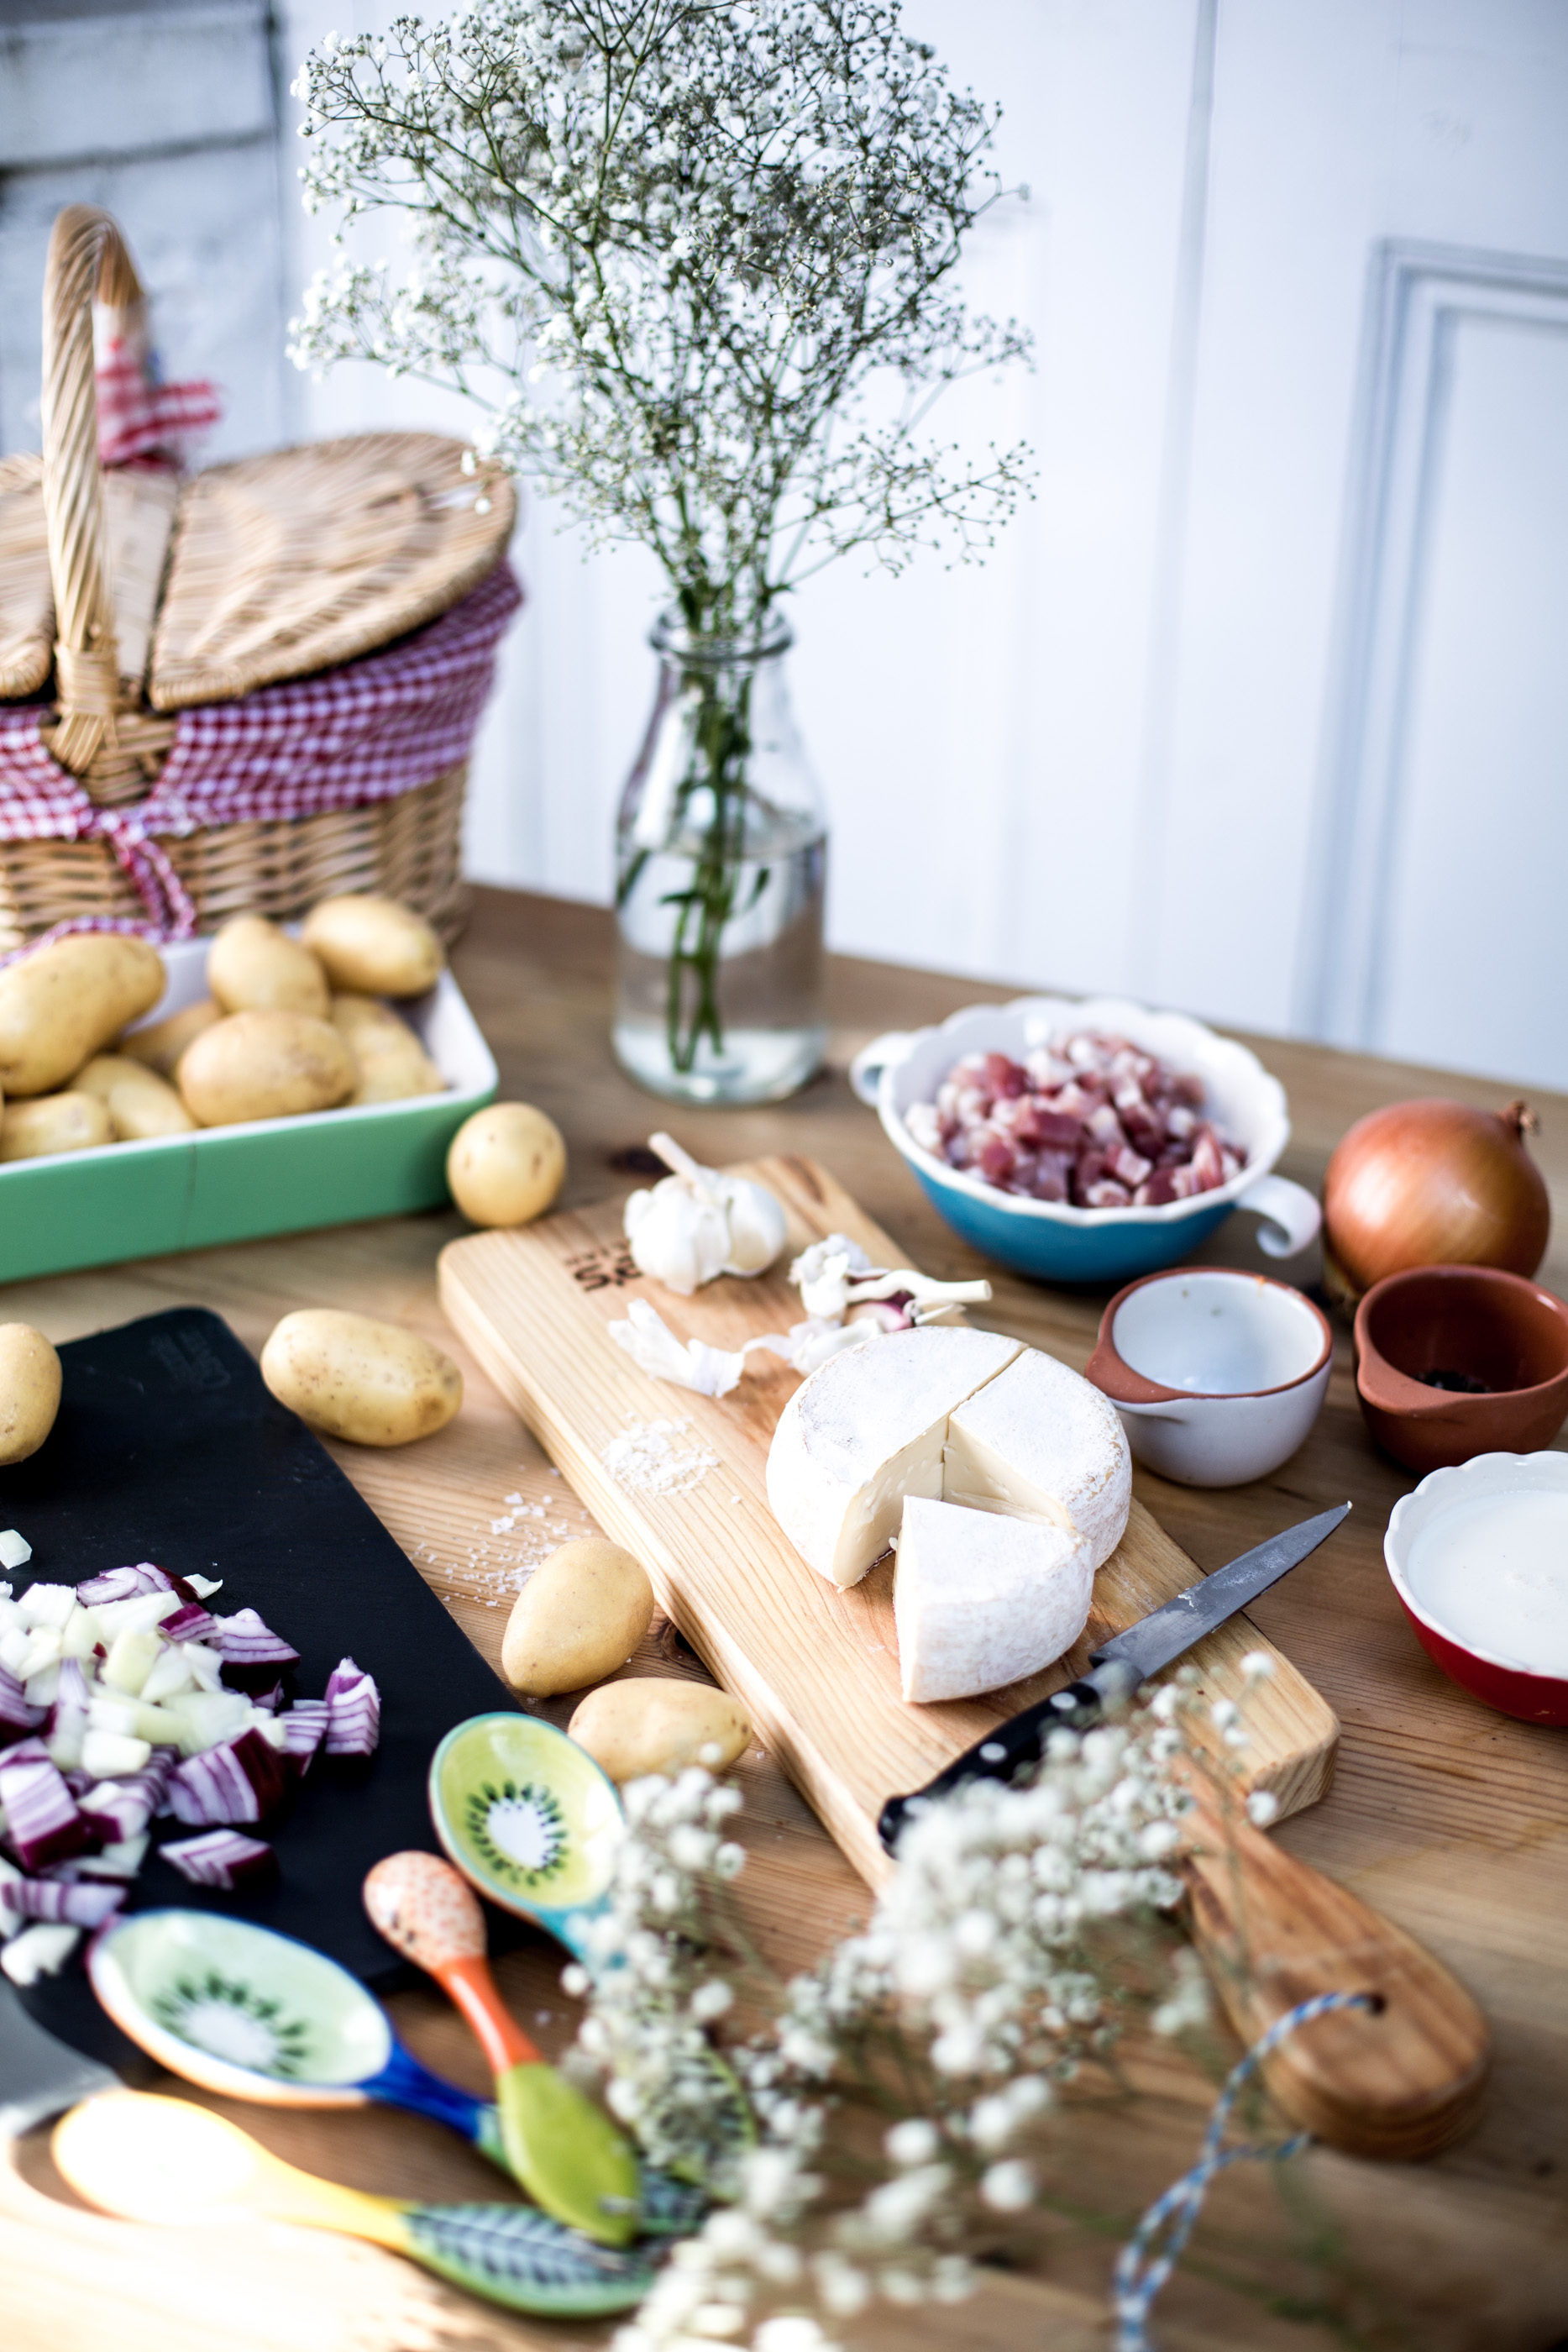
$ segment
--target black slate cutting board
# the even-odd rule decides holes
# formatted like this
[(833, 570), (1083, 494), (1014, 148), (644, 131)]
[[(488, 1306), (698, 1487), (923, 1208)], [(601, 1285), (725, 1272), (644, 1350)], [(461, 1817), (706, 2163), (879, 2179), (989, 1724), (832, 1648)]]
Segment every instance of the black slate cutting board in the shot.
[[(8, 1578), (18, 1595), (32, 1580), (75, 1583), (110, 1567), (141, 1560), (225, 1580), (210, 1605), (223, 1614), (250, 1605), (302, 1655), (289, 1696), (320, 1696), (333, 1666), (347, 1654), (375, 1676), (382, 1701), (381, 1746), (368, 1768), (314, 1764), (291, 1812), (270, 1832), (280, 1867), (277, 1889), (247, 1897), (196, 1888), (150, 1853), (126, 1909), (181, 1906), (235, 1913), (314, 1944), (380, 1991), (409, 1979), (410, 1970), (370, 1927), (360, 1896), (365, 1872), (386, 1853), (415, 1846), (435, 1851), (425, 1780), (434, 1747), (455, 1722), (517, 1704), (313, 1434), (265, 1389), (256, 1363), (218, 1315), (185, 1307), (64, 1345), (62, 1406), (49, 1439), (29, 1461), (0, 1471), (0, 1528), (16, 1527), (34, 1548), (31, 1561)], [(97, 2006), (78, 1950), (65, 1971), (23, 1995), (31, 2014), (64, 2040), (134, 2074), (143, 2062)], [(493, 1950), (514, 1944), (528, 1931), (520, 1920), (488, 1910)], [(179, 1824), (162, 1822), (156, 1839), (191, 1834)]]

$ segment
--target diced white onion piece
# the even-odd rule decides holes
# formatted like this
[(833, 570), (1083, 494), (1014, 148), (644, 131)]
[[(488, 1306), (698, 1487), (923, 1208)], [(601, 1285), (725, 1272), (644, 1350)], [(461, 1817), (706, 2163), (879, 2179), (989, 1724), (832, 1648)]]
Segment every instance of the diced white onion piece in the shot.
[(182, 1648), (165, 1643), (150, 1669), (140, 1694), (144, 1703), (156, 1704), (193, 1688), (195, 1683), (195, 1674), (188, 1655)]
[(86, 1608), (78, 1607), (68, 1619), (61, 1633), (62, 1656), (84, 1660), (91, 1656), (99, 1639), (99, 1635), (92, 1612)]
[(224, 1580), (208, 1578), (200, 1574), (191, 1573), (185, 1575), (182, 1580), (195, 1594), (199, 1600), (205, 1601), (222, 1590)]
[(90, 1728), (133, 1738), (140, 1736), (137, 1727), (141, 1704), (134, 1698), (105, 1691), (100, 1686), (94, 1688), (88, 1703), (88, 1724)]
[(186, 1692), (166, 1703), (166, 1712), (180, 1725), (180, 1744), (183, 1754), (191, 1757), (236, 1736), (249, 1723), (250, 1703), (244, 1694), (221, 1688)]
[(177, 1613), (183, 1605), (178, 1595), (165, 1590), (144, 1592), (113, 1601), (91, 1604), (100, 1638), (110, 1644), (126, 1630), (147, 1631)]
[(45, 1624), (30, 1628), (27, 1649), (20, 1661), (12, 1669), (24, 1683), (51, 1665), (57, 1665), (61, 1655), (61, 1637), (57, 1628)]
[(182, 1644), (182, 1654), (190, 1667), (197, 1688), (214, 1693), (224, 1688), (222, 1681), (222, 1660), (217, 1653), (199, 1643)]
[(54, 1660), (41, 1666), (27, 1676), (25, 1685), (25, 1693), (28, 1706), (47, 1708), (53, 1706), (57, 1692), (60, 1672), (60, 1662), (57, 1655)]
[(0, 1633), (0, 1664), (15, 1676), (32, 1643), (32, 1629), (24, 1623), (18, 1622)]
[(147, 1764), (152, 1752), (149, 1741), (121, 1734), (103, 1731), (95, 1727), (89, 1730), (83, 1742), (81, 1769), (95, 1780), (116, 1778), (136, 1773)]
[(162, 1637), (155, 1632), (125, 1627), (118, 1633), (99, 1671), (99, 1678), (108, 1687), (133, 1696), (139, 1696), (162, 1645)]
[(17, 1987), (27, 1988), (43, 1977), (57, 1973), (79, 1939), (81, 1930), (70, 1926), (36, 1923), (11, 1938), (0, 1952), (0, 1968)]
[(151, 1832), (143, 1831), (130, 1837), (107, 1843), (98, 1854), (81, 1857), (73, 1866), (79, 1877), (131, 1882), (138, 1875), (151, 1843)]
[(76, 1589), (70, 1585), (37, 1582), (19, 1597), (18, 1609), (24, 1622), (32, 1626), (49, 1626), (57, 1631), (65, 1622), (77, 1602)]
[(132, 1736), (147, 1740), (153, 1748), (179, 1746), (182, 1728), (177, 1718), (164, 1706), (148, 1704), (144, 1700), (134, 1703), (134, 1719), (131, 1728)]
[(0, 1531), (0, 1568), (9, 1571), (24, 1565), (32, 1558), (32, 1548), (15, 1528)]

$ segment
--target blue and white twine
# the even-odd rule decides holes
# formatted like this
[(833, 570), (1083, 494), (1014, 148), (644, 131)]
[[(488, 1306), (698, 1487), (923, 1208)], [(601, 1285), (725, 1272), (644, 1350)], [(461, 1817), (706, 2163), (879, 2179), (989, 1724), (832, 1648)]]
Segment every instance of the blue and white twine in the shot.
[(1283, 2160), (1309, 2146), (1312, 2135), (1302, 2132), (1275, 2144), (1221, 2146), (1237, 2096), (1263, 2062), (1296, 2030), (1327, 2013), (1346, 2009), (1377, 2010), (1376, 1997), (1362, 1993), (1327, 1992), (1299, 2004), (1278, 2019), (1233, 2068), (1216, 2104), (1197, 2164), (1150, 2207), (1118, 2258), (1113, 2284), (1113, 2312), (1117, 2326), (1113, 2352), (1152, 2352), (1146, 2326), (1154, 2303), (1178, 2262), (1200, 2212), (1210, 2183), (1224, 2169), (1240, 2160)]

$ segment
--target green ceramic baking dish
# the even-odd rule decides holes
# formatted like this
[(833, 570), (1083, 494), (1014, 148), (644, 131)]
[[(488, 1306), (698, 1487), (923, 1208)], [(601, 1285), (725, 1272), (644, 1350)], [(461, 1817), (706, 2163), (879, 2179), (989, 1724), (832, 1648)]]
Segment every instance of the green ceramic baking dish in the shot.
[[(450, 972), (425, 997), (401, 1007), (449, 1084), (442, 1095), (200, 1131), (193, 1136), (120, 1144), (0, 1166), (0, 1283), (282, 1233), (416, 1212), (446, 1202), (445, 1155), (457, 1127), (495, 1095), (498, 1076), (493, 1057)], [(204, 994), (205, 940), (165, 946), (169, 989), (147, 1019), (159, 1021)]]

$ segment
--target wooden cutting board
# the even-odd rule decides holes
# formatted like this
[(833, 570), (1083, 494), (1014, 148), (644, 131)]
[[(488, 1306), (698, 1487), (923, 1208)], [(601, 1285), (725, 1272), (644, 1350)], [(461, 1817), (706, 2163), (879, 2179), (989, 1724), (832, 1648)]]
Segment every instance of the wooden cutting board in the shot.
[[(1082, 1643), (1054, 1667), (1010, 1688), (967, 1701), (915, 1706), (901, 1698), (888, 1559), (857, 1586), (841, 1591), (807, 1566), (776, 1524), (766, 1496), (766, 1461), (774, 1426), (800, 1378), (771, 1354), (754, 1356), (738, 1389), (718, 1401), (647, 1376), (608, 1335), (634, 1296), (649, 1298), (677, 1335), (732, 1349), (760, 1332), (787, 1330), (803, 1311), (786, 1277), (793, 1255), (836, 1231), (858, 1240), (875, 1265), (904, 1263), (894, 1244), (820, 1166), (801, 1158), (768, 1158), (742, 1168), (779, 1197), (789, 1217), (789, 1246), (772, 1273), (752, 1281), (723, 1277), (686, 1301), (636, 1272), (624, 1245), (620, 1198), (520, 1230), (488, 1233), (449, 1244), (440, 1258), (440, 1292), (446, 1315), (604, 1528), (646, 1564), (661, 1605), (720, 1683), (747, 1706), (759, 1737), (783, 1764), (856, 1868), (876, 1885), (891, 1868), (874, 1826), (885, 1797), (916, 1788), (1005, 1717), (1080, 1675), (1091, 1649), (1197, 1580), (1197, 1567), (1135, 1500), (1124, 1541), (1098, 1573), (1090, 1622)], [(1270, 1790), (1285, 1813), (1315, 1802), (1331, 1780), (1338, 1723), (1323, 1697), (1240, 1615), (1192, 1650), (1208, 1699), (1241, 1697), (1240, 1658), (1260, 1648), (1271, 1654), (1274, 1675), (1248, 1696), (1247, 1786)], [(654, 1492), (606, 1462), (607, 1451), (625, 1436), (661, 1441), (681, 1485)]]

